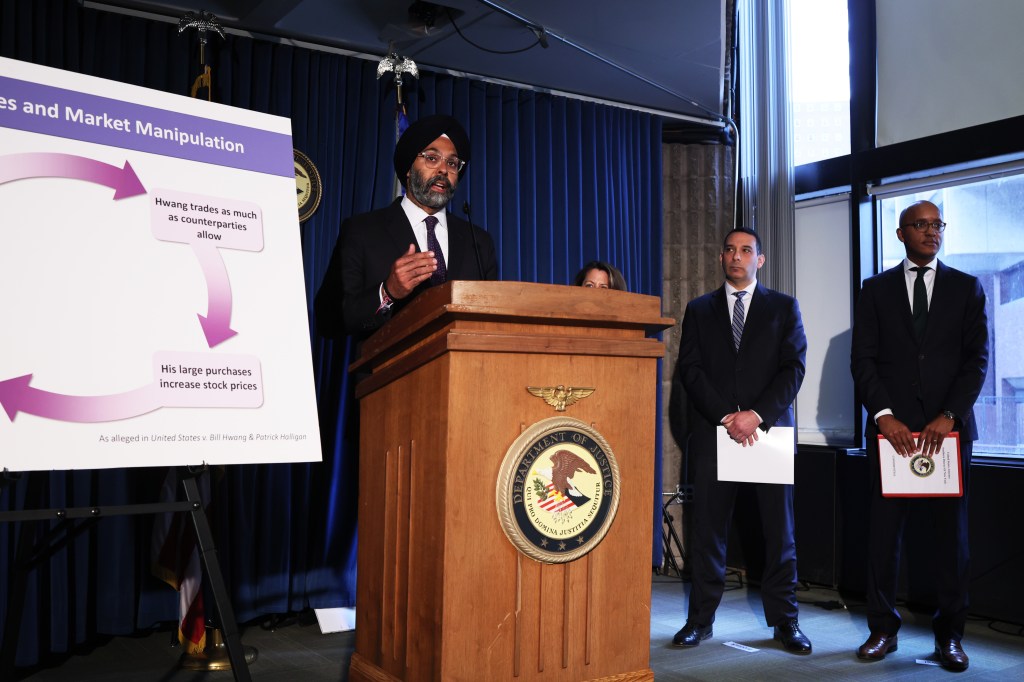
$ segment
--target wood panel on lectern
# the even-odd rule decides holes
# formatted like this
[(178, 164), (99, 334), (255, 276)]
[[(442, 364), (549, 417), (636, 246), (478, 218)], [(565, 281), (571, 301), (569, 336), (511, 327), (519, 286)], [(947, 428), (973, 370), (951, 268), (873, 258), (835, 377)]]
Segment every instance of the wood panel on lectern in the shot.
[[(657, 358), (663, 354), (662, 342), (645, 336), (673, 323), (661, 316), (658, 298), (615, 291), (520, 283), (453, 282), (424, 293), (366, 343), (356, 367), (371, 374), (357, 386), (361, 415), (358, 585), (356, 644), (349, 675), (355, 680), (556, 680), (653, 680), (649, 662), (651, 532)], [(600, 440), (617, 467), (617, 507), (603, 537), (582, 556), (550, 562), (530, 557), (512, 544), (497, 504), (508, 481), (502, 481), (502, 462), (524, 462), (520, 493), (549, 505), (557, 492), (563, 509), (526, 530), (558, 554), (558, 542), (589, 543), (585, 518), (571, 519), (575, 508), (599, 517), (609, 509), (597, 503), (610, 473)], [(526, 388), (593, 387), (592, 393), (559, 411)], [(532, 428), (543, 436), (532, 450), (512, 451), (517, 439)], [(574, 507), (573, 497), (591, 501)], [(559, 427), (546, 436), (545, 424)]]

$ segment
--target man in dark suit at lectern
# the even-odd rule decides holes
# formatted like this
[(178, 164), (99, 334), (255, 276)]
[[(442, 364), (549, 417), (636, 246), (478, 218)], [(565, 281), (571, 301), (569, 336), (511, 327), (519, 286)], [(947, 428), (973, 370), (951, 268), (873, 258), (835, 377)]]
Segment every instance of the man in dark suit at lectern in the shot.
[[(726, 236), (720, 258), (726, 281), (719, 289), (690, 301), (684, 313), (678, 363), (683, 386), (691, 406), (689, 450), (694, 469), (694, 505), (692, 555), (692, 579), (686, 624), (673, 638), (674, 646), (693, 647), (712, 636), (712, 626), (724, 589), (728, 532), (739, 483), (717, 480), (717, 430), (724, 428), (734, 441), (750, 445), (773, 426), (794, 426), (792, 405), (804, 377), (807, 343), (797, 300), (758, 284), (756, 274), (766, 261), (757, 232), (739, 227)], [(755, 483), (765, 543), (766, 561), (761, 591), (766, 621), (788, 652), (809, 655), (812, 644), (799, 628), (795, 593), (797, 582), (792, 485)]]
[(393, 314), (426, 289), (449, 280), (493, 280), (498, 277), (493, 241), (487, 232), (443, 210), (450, 201), (471, 154), (468, 135), (455, 118), (445, 115), (432, 115), (412, 123), (397, 142), (393, 160), (395, 171), (407, 193), (385, 208), (352, 217), (343, 222), (330, 265), (314, 302), (319, 333), (334, 339), (349, 333), (363, 339), (388, 321)]
[[(938, 607), (933, 619), (936, 652), (943, 667), (956, 671), (965, 670), (970, 662), (961, 645), (968, 608), (969, 560), (967, 529), (968, 485), (973, 441), (978, 437), (972, 408), (983, 386), (988, 364), (988, 332), (984, 292), (977, 278), (949, 267), (937, 260), (945, 227), (936, 204), (920, 200), (901, 212), (897, 234), (906, 249), (906, 259), (895, 267), (865, 281), (856, 307), (852, 341), (851, 366), (857, 392), (869, 415), (866, 437), (871, 486), (867, 593), (870, 636), (857, 652), (859, 659), (880, 660), (898, 648), (897, 634), (902, 620), (895, 606), (901, 541), (908, 512), (912, 505), (935, 520), (932, 574), (936, 580)], [(882, 498), (877, 434), (883, 435), (904, 458), (918, 452), (930, 457), (939, 451), (942, 440), (952, 431), (959, 431), (963, 494), (960, 498)], [(917, 443), (911, 433), (921, 432)]]

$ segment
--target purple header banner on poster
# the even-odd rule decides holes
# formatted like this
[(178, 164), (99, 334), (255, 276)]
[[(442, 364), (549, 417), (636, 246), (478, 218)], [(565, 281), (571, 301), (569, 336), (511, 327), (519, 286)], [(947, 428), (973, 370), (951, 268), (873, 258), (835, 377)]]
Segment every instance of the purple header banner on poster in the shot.
[(158, 108), (0, 76), (0, 126), (20, 130), (257, 172), (292, 178), (294, 174), (292, 142), (290, 135), (164, 110)]

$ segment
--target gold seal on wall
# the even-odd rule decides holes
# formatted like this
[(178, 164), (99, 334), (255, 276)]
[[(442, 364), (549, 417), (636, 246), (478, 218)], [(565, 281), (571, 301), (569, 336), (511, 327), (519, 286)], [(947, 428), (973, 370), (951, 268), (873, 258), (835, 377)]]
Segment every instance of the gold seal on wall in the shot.
[(615, 517), (619, 501), (620, 485), (619, 467), (609, 445), (600, 433), (582, 421), (573, 418), (553, 417), (535, 423), (520, 435), (508, 450), (502, 463), (497, 482), (496, 507), (502, 527), (509, 540), (526, 556), (545, 563), (563, 563), (573, 561), (591, 551), (602, 541)]
[(318, 170), (309, 157), (297, 150), (293, 150), (298, 210), (300, 223), (305, 221), (318, 209), (322, 196), (322, 184)]

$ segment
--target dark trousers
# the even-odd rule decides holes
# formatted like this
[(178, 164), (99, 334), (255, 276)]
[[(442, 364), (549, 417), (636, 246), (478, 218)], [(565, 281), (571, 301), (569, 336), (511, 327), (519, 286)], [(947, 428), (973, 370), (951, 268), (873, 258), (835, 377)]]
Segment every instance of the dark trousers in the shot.
[(771, 627), (799, 616), (795, 594), (797, 578), (793, 514), (793, 486), (777, 484), (745, 484), (718, 481), (714, 447), (709, 455), (705, 451), (695, 463), (694, 480), (694, 495), (691, 554), (692, 582), (688, 606), (688, 622), (701, 626), (712, 625), (724, 590), (727, 542), (737, 491), (740, 485), (753, 485), (756, 490), (765, 544), (765, 566), (761, 588), (761, 594), (766, 623)]
[(973, 442), (961, 442), (961, 457), (964, 495), (959, 498), (882, 498), (876, 433), (868, 432), (869, 469), (871, 477), (871, 496), (869, 504), (868, 574), (867, 585), (868, 624), (871, 631), (893, 635), (900, 629), (901, 619), (896, 607), (896, 600), (902, 540), (909, 512), (927, 514), (933, 521), (934, 532), (919, 540), (931, 543), (931, 560), (930, 570), (936, 586), (937, 609), (933, 617), (933, 631), (937, 639), (953, 638), (958, 641), (962, 638), (969, 606), (968, 591), (970, 581), (968, 535), (968, 483)]

